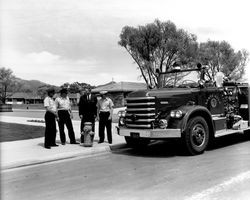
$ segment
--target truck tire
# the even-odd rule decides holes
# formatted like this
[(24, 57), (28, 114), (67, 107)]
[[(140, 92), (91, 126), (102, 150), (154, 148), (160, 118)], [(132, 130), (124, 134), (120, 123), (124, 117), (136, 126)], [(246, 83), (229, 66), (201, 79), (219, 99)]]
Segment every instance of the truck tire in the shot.
[(201, 154), (204, 152), (208, 145), (209, 141), (209, 129), (207, 124), (204, 118), (199, 116), (195, 116), (197, 117), (192, 118), (188, 121), (186, 131), (183, 133), (182, 138), (184, 144), (188, 154), (191, 155), (196, 155)]
[(125, 140), (128, 146), (134, 148), (139, 148), (146, 147), (150, 142), (150, 140), (141, 138), (133, 138), (125, 136)]

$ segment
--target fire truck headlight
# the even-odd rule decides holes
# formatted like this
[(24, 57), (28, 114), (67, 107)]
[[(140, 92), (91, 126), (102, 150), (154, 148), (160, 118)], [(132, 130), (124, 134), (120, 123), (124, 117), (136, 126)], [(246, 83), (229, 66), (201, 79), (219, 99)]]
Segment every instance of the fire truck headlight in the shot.
[(183, 116), (183, 112), (180, 110), (173, 110), (172, 112), (171, 110), (170, 116), (173, 118), (181, 118)]
[(125, 117), (126, 113), (126, 111), (122, 110), (118, 112), (118, 116), (121, 117)]
[(173, 118), (175, 118), (175, 111), (171, 111), (170, 116)]
[(181, 118), (183, 114), (181, 110), (177, 110), (175, 114), (176, 118)]
[(124, 126), (125, 124), (125, 118), (124, 117), (120, 117), (119, 120), (119, 126)]
[(168, 121), (166, 119), (162, 119), (160, 120), (159, 121), (159, 126), (162, 130), (163, 129), (167, 128), (168, 124)]

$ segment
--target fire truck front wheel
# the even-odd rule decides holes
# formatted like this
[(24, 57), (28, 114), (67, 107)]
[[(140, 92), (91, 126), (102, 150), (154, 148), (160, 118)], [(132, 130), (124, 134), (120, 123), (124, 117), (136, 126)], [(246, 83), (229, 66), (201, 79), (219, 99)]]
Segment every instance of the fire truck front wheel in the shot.
[(192, 118), (188, 121), (186, 131), (183, 133), (182, 138), (184, 144), (188, 153), (188, 154), (195, 155), (200, 154), (204, 152), (208, 145), (209, 139), (209, 129), (207, 124), (204, 118), (200, 116), (197, 116)]
[(133, 148), (139, 148), (147, 146), (150, 142), (150, 140), (142, 138), (133, 138), (125, 136), (125, 140), (128, 146), (129, 146)]

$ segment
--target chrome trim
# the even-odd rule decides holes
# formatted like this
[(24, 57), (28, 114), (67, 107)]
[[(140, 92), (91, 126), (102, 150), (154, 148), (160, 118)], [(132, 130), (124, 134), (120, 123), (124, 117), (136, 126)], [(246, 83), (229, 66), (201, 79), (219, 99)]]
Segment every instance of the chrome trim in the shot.
[(147, 100), (152, 99), (152, 100), (156, 98), (154, 97), (129, 97), (125, 99), (128, 100)]
[(162, 101), (159, 103), (164, 104), (169, 104), (169, 102), (167, 101)]
[(154, 119), (138, 119), (134, 121), (130, 119), (125, 119), (126, 122), (134, 122), (132, 123), (141, 122), (151, 122), (156, 120)]
[(248, 104), (241, 104), (240, 107), (242, 109), (248, 109)]
[(160, 138), (158, 139), (169, 138), (181, 138), (181, 130), (179, 129), (132, 129), (120, 127), (119, 131), (119, 135), (122, 136), (130, 136), (130, 133), (133, 132), (138, 132), (142, 138), (150, 138), (155, 139)]
[[(147, 117), (151, 116), (155, 116), (155, 113), (147, 113), (143, 114), (136, 114), (136, 116), (143, 116), (141, 117), (149, 116)], [(127, 115), (128, 117), (133, 115), (135, 114), (132, 114), (126, 113), (126, 117)]]
[(215, 115), (210, 115), (213, 117), (224, 117), (223, 114), (213, 114)]
[(132, 111), (153, 111), (156, 109), (154, 108), (127, 108), (126, 110), (127, 112)]
[(128, 124), (127, 122), (126, 126), (128, 127), (135, 128), (151, 128), (151, 125), (149, 124), (142, 125), (134, 124)]
[(216, 138), (219, 137), (223, 136), (237, 133), (242, 134), (244, 134), (244, 131), (249, 130), (250, 130), (249, 126), (248, 128), (247, 128), (243, 130), (236, 130), (228, 129), (224, 129), (217, 131), (216, 130), (215, 136)]
[(214, 116), (212, 116), (212, 120), (214, 121), (219, 120), (226, 119), (226, 117)]
[(155, 105), (155, 102), (146, 102), (144, 103), (127, 103), (127, 106), (136, 106), (149, 105)]
[[(126, 127), (132, 128), (147, 129), (151, 128), (151, 122), (155, 121), (155, 119), (154, 118), (156, 114), (155, 113), (156, 110), (155, 105), (155, 97), (130, 97), (126, 98), (127, 102), (127, 106), (125, 118), (126, 118), (125, 121)], [(135, 120), (129, 118), (134, 116), (132, 115), (136, 115), (137, 119)]]

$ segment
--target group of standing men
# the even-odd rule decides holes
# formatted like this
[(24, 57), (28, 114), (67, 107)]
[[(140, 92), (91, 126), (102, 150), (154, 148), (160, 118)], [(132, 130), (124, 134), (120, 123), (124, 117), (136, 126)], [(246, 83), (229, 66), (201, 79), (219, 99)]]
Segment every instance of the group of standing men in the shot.
[[(47, 90), (48, 96), (44, 100), (44, 107), (46, 108), (45, 119), (46, 128), (45, 129), (45, 138), (44, 147), (48, 149), (54, 146), (58, 146), (56, 143), (56, 121), (58, 121), (58, 125), (59, 129), (61, 144), (65, 146), (66, 139), (64, 130), (64, 126), (66, 125), (71, 145), (72, 144), (80, 144), (76, 140), (72, 122), (73, 114), (72, 116), (71, 104), (69, 98), (67, 94), (67, 89), (60, 89), (60, 96), (55, 99), (53, 99), (55, 92), (54, 88)], [(84, 126), (85, 122), (92, 122), (92, 131), (95, 132), (95, 121), (98, 120), (99, 122), (99, 143), (103, 143), (105, 137), (104, 132), (106, 126), (107, 132), (108, 141), (111, 145), (112, 141), (112, 121), (113, 107), (114, 105), (111, 99), (107, 97), (107, 91), (101, 91), (100, 93), (101, 99), (97, 100), (97, 97), (91, 93), (91, 89), (89, 88), (81, 95), (78, 106), (79, 110), (79, 115), (81, 122), (80, 130), (82, 133)], [(84, 144), (84, 137), (82, 134), (80, 140)]]

